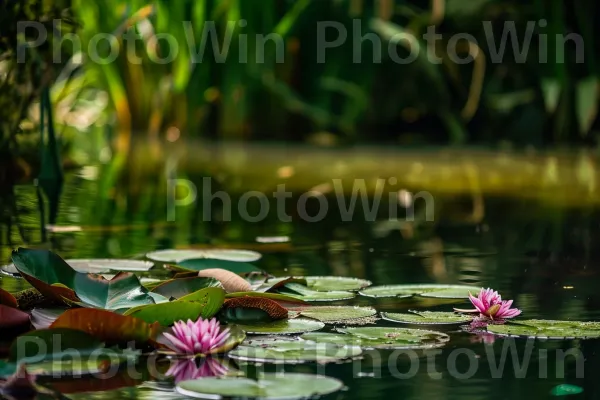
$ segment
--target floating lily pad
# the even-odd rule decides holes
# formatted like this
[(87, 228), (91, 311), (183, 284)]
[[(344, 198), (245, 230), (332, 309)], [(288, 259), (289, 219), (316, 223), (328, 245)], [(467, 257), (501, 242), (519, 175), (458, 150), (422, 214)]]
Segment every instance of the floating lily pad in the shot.
[(220, 377), (202, 378), (180, 382), (176, 388), (177, 392), (190, 397), (207, 399), (236, 398), (285, 399), (296, 399), (313, 398), (317, 396), (329, 394), (337, 391), (344, 387), (342, 382), (336, 379), (320, 375), (291, 373), (279, 374), (272, 374), (266, 373), (259, 376), (258, 380), (233, 377)]
[(247, 297), (264, 298), (273, 300), (285, 307), (288, 306), (296, 306), (308, 304), (296, 296), (291, 296), (283, 294), (271, 293), (249, 292), (237, 292), (235, 293), (230, 293), (226, 294), (226, 299), (235, 298)]
[(310, 341), (300, 340), (291, 340), (283, 338), (270, 338), (263, 340), (251, 340), (235, 349), (228, 354), (230, 358), (241, 361), (274, 363), (283, 364), (296, 364), (310, 362), (317, 362), (321, 363), (332, 362), (353, 358), (358, 356), (363, 352), (359, 347), (351, 346), (341, 346), (329, 343), (318, 343)]
[(458, 314), (451, 312), (411, 311), (408, 313), (382, 313), (382, 318), (391, 321), (400, 323), (411, 324), (438, 325), (455, 325), (472, 322), (473, 316)]
[(415, 296), (455, 299), (467, 298), (470, 292), (472, 293), (479, 292), (481, 288), (476, 286), (454, 285), (432, 284), (411, 284), (407, 285), (394, 285), (374, 286), (364, 289), (359, 292), (363, 296), (379, 298), (391, 297), (404, 298), (409, 298)]
[(578, 338), (583, 339), (600, 337), (600, 322), (565, 321), (547, 320), (518, 320), (520, 321), (511, 322), (501, 325), (488, 325), (487, 331), (499, 335), (505, 336), (526, 337), (548, 339), (563, 339)]
[(281, 289), (283, 293), (307, 302), (330, 301), (335, 301), (351, 299), (355, 297), (355, 293), (347, 291), (335, 291), (323, 292), (317, 291), (296, 283), (289, 283), (284, 285), (285, 287)]
[[(227, 299), (221, 310), (222, 315), (230, 322), (246, 323), (272, 321), (272, 320), (285, 319), (288, 317), (288, 310), (280, 305), (276, 301), (265, 298), (251, 297), (240, 297), (236, 298)], [(266, 313), (266, 320), (264, 317)]]
[[(141, 260), (119, 259), (68, 259), (64, 261), (76, 271), (82, 273), (91, 273), (100, 274), (109, 273), (114, 271), (125, 272), (144, 272), (148, 271), (154, 266), (153, 262)], [(10, 275), (17, 275), (20, 274), (14, 264), (9, 264), (0, 267), (0, 271)]]
[(262, 257), (260, 253), (254, 251), (229, 249), (207, 249), (203, 250), (197, 249), (166, 249), (147, 253), (146, 257), (152, 260), (168, 263), (178, 263), (185, 260), (206, 258), (223, 260), (237, 262), (253, 262), (258, 260)]
[(297, 276), (299, 277), (287, 277), (271, 278), (265, 283), (270, 284), (274, 284), (278, 282), (290, 279), (302, 280), (302, 279), (306, 280), (306, 287), (315, 291), (322, 291), (326, 292), (333, 291), (356, 291), (371, 285), (370, 281), (362, 279), (349, 277), (325, 276), (307, 276), (303, 277)]
[(341, 345), (352, 345), (364, 348), (395, 349), (422, 349), (438, 347), (442, 346), (449, 341), (449, 336), (441, 332), (417, 329), (378, 327), (357, 327), (351, 328), (338, 329), (339, 334), (331, 333), (308, 333), (301, 336), (302, 339), (314, 341), (320, 343), (331, 343)]
[(198, 259), (190, 259), (181, 261), (174, 265), (169, 265), (168, 268), (178, 271), (192, 271), (197, 272), (205, 270), (220, 269), (232, 272), (238, 274), (247, 274), (257, 272), (261, 272), (262, 270), (250, 263), (208, 258), (200, 258)]
[(325, 324), (319, 321), (303, 318), (298, 318), (294, 319), (290, 319), (274, 321), (269, 323), (262, 323), (242, 325), (236, 325), (248, 334), (266, 334), (271, 335), (284, 334), (282, 335), (291, 334), (298, 334), (307, 332), (316, 331), (323, 328)]
[(373, 308), (369, 307), (347, 306), (313, 306), (311, 307), (300, 308), (297, 310), (292, 310), (291, 313), (306, 317), (311, 318), (327, 323), (342, 323), (349, 324), (353, 321), (358, 323), (362, 320), (368, 319), (374, 316), (378, 312)]

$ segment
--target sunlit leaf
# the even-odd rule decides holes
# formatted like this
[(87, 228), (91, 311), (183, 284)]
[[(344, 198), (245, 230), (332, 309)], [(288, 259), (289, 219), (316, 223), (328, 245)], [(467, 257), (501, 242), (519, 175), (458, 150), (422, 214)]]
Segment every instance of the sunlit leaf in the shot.
[(455, 285), (433, 284), (407, 284), (405, 285), (394, 285), (374, 286), (361, 290), (359, 293), (364, 296), (377, 298), (382, 297), (386, 297), (409, 298), (415, 296), (455, 299), (463, 298), (467, 300), (469, 293), (478, 293), (481, 288), (475, 286)]
[(370, 321), (371, 317), (375, 316), (377, 312), (376, 310), (370, 307), (346, 306), (312, 306), (310, 307), (304, 307), (291, 311), (297, 313), (298, 315), (315, 319), (327, 323), (360, 324)]
[(313, 290), (303, 285), (292, 283), (287, 283), (281, 291), (281, 292), (308, 302), (331, 301), (335, 301), (351, 299), (355, 297), (357, 293), (346, 291), (331, 291), (325, 292)]

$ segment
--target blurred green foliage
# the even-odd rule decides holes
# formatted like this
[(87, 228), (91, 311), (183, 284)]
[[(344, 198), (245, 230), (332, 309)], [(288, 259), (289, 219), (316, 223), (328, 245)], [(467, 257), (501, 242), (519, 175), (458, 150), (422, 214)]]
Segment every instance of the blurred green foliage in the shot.
[[(65, 38), (59, 45), (64, 54), (83, 52), (83, 65), (72, 65), (74, 73), (62, 77), (59, 83), (99, 89), (109, 94), (118, 149), (128, 149), (133, 137), (159, 139), (175, 135), (213, 139), (251, 139), (327, 143), (386, 142), (401, 144), (450, 144), (510, 142), (518, 145), (595, 144), (597, 139), (598, 74), (595, 18), (599, 15), (595, 0), (428, 0), (178, 0), (107, 0), (95, 2), (84, 0), (17, 0), (2, 3), (0, 59), (11, 57), (15, 44), (15, 21), (42, 20), (47, 24), (54, 18), (78, 21), (78, 39)], [(39, 93), (35, 90), (24, 97), (15, 84), (12, 91), (2, 90), (0, 112), (23, 117), (14, 99), (26, 99), (22, 112)], [(34, 89), (43, 86), (36, 66), (29, 71), (18, 75)], [(336, 40), (340, 28), (348, 34), (342, 45), (325, 48), (318, 42)], [(424, 35), (434, 29), (441, 39), (430, 42)], [(207, 43), (203, 56), (195, 55), (204, 38)], [(217, 44), (207, 34), (214, 22)], [(113, 51), (116, 58), (108, 63), (93, 60), (109, 60)], [(397, 62), (415, 55), (413, 62)], [(98, 34), (110, 34), (112, 39), (99, 38)], [(171, 63), (156, 61), (174, 56)], [(416, 40), (396, 40), (403, 35)], [(168, 34), (173, 40), (156, 39)], [(281, 39), (281, 49), (274, 44)]]
[[(98, 32), (116, 33), (122, 48), (116, 61), (107, 64), (87, 63), (85, 67), (110, 94), (116, 113), (121, 142), (126, 148), (131, 133), (159, 138), (172, 126), (189, 135), (210, 138), (303, 140), (333, 138), (337, 141), (352, 142), (371, 140), (426, 144), (510, 141), (520, 144), (595, 143), (593, 131), (597, 111), (598, 89), (594, 17), (598, 15), (594, 0), (561, 1), (557, 0), (503, 1), (485, 0), (341, 0), (337, 1), (231, 0), (132, 1), (112, 0), (98, 2), (74, 1), (75, 17), (82, 22), (83, 49)], [(188, 50), (191, 39), (197, 50), (208, 22), (215, 21), (220, 45), (230, 39), (229, 53), (223, 63), (216, 62), (210, 42), (201, 63), (195, 61)], [(349, 36), (342, 45), (326, 49), (326, 63), (319, 63), (319, 22), (334, 21), (343, 24)], [(256, 35), (279, 34), (285, 45), (285, 55), (278, 54), (272, 42), (267, 44), (263, 63), (255, 50), (262, 45)], [(172, 63), (161, 64), (151, 61), (175, 51), (172, 44), (154, 38), (154, 34), (172, 34), (180, 50)], [(124, 35), (131, 34), (135, 29), (137, 54), (143, 61), (135, 64), (125, 50)], [(508, 38), (503, 59), (494, 57), (512, 23), (515, 28), (518, 48)], [(381, 62), (374, 61), (373, 41), (359, 38), (373, 32), (382, 40)], [(430, 45), (421, 36), (434, 26), (441, 39)], [(419, 54), (413, 62), (400, 64), (391, 57), (407, 57), (417, 49)], [(417, 42), (398, 41), (389, 43), (398, 34), (413, 34)], [(582, 46), (575, 40), (560, 41), (555, 35), (580, 34)], [(325, 31), (330, 42), (337, 37), (336, 28)], [(239, 63), (241, 49), (247, 49), (247, 63)], [(473, 62), (462, 63), (456, 58), (475, 55)], [(530, 40), (529, 49), (519, 63), (519, 54)], [(353, 62), (361, 52), (360, 63)], [(360, 24), (360, 36), (355, 24)]]

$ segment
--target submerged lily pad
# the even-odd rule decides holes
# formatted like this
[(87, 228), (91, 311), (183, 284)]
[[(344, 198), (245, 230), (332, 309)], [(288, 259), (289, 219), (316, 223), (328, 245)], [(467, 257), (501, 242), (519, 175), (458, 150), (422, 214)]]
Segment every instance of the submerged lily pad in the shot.
[(354, 322), (359, 323), (376, 315), (377, 311), (371, 307), (345, 306), (313, 306), (298, 309), (290, 312), (302, 316), (315, 319), (327, 323), (343, 323), (348, 324)]
[(382, 313), (382, 318), (391, 321), (400, 323), (411, 324), (438, 325), (456, 325), (470, 322), (474, 318), (471, 316), (459, 314), (451, 312), (411, 311), (408, 313)]
[(578, 338), (583, 339), (600, 337), (600, 322), (565, 321), (549, 320), (518, 320), (520, 321), (511, 322), (501, 325), (488, 325), (487, 331), (498, 335), (507, 336), (526, 337), (548, 339), (561, 339)]
[(417, 329), (378, 327), (354, 327), (350, 328), (338, 329), (339, 334), (331, 333), (309, 333), (301, 336), (302, 339), (314, 341), (320, 343), (328, 343), (359, 346), (363, 348), (396, 349), (423, 349), (443, 346), (449, 340), (449, 336), (443, 333), (435, 331)]
[(371, 285), (370, 281), (362, 279), (349, 277), (325, 276), (307, 276), (303, 277), (289, 277), (271, 278), (265, 283), (270, 284), (274, 284), (281, 281), (289, 279), (299, 279), (297, 280), (305, 279), (307, 287), (315, 291), (321, 291), (325, 292), (336, 291), (357, 291)]
[(353, 358), (358, 356), (363, 352), (359, 347), (351, 346), (341, 346), (329, 343), (318, 343), (310, 341), (300, 340), (290, 340), (286, 338), (269, 338), (264, 340), (251, 340), (235, 349), (228, 354), (230, 358), (241, 361), (274, 363), (281, 364), (296, 364), (310, 362), (317, 362), (321, 363), (338, 361)]
[(417, 296), (439, 298), (456, 299), (467, 298), (470, 293), (479, 292), (481, 288), (476, 286), (456, 285), (430, 284), (409, 284), (405, 285), (393, 285), (375, 286), (364, 289), (359, 292), (362, 295), (367, 297), (384, 298), (388, 297), (407, 298)]
[(202, 378), (180, 382), (176, 388), (177, 393), (196, 398), (212, 399), (231, 398), (290, 399), (297, 399), (310, 398), (335, 392), (344, 387), (343, 383), (336, 379), (320, 375), (292, 373), (278, 374), (266, 373), (260, 375), (257, 380), (233, 377), (220, 377)]
[(282, 289), (282, 293), (292, 296), (307, 302), (330, 301), (335, 301), (351, 299), (355, 297), (355, 293), (347, 291), (334, 291), (324, 292), (313, 290), (303, 285), (295, 283), (287, 283)]
[(258, 260), (262, 257), (260, 253), (254, 251), (229, 249), (206, 249), (202, 250), (198, 249), (166, 249), (147, 253), (146, 257), (152, 260), (168, 263), (178, 263), (185, 260), (206, 258), (224, 260), (236, 262), (253, 262)]
[(262, 323), (242, 325), (236, 325), (248, 334), (266, 334), (271, 335), (284, 334), (282, 335), (291, 334), (298, 334), (307, 332), (316, 331), (323, 328), (325, 324), (319, 321), (303, 318), (297, 318), (293, 319), (288, 319), (275, 321), (268, 323)]

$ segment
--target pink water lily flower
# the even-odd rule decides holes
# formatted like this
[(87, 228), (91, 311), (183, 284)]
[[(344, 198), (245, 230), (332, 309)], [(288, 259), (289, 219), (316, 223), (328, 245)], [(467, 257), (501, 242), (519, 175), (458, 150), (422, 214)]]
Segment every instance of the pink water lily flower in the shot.
[(222, 329), (219, 322), (214, 318), (210, 320), (204, 320), (200, 318), (195, 322), (188, 320), (187, 322), (181, 321), (175, 323), (170, 333), (164, 333), (164, 336), (170, 341), (167, 344), (171, 349), (181, 354), (196, 355), (201, 354), (205, 355), (213, 353), (217, 349), (225, 344), (230, 336), (229, 328)]
[(502, 300), (501, 296), (495, 291), (489, 288), (484, 290), (483, 287), (476, 298), (469, 292), (469, 299), (476, 308), (472, 310), (454, 309), (458, 312), (466, 312), (468, 313), (475, 312), (479, 313), (481, 318), (486, 318), (492, 320), (499, 320), (512, 318), (521, 314), (521, 310), (515, 308), (511, 308), (513, 301), (511, 300)]

